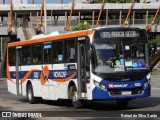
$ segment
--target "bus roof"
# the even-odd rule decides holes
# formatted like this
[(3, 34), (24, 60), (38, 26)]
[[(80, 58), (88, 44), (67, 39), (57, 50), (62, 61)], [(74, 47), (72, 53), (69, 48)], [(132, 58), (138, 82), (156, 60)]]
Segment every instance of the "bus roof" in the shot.
[(109, 30), (114, 30), (112, 31), (117, 30), (146, 30), (144, 29), (143, 29), (135, 27), (131, 27), (123, 26), (125, 27), (117, 26), (111, 26), (113, 27), (107, 26), (109, 27), (98, 27), (93, 29), (100, 30), (106, 29)]
[(44, 34), (42, 34), (34, 36), (29, 40), (22, 41), (9, 43), (8, 46), (8, 47), (19, 46), (30, 44), (38, 43), (42, 42), (46, 42), (58, 40), (77, 37), (83, 36), (90, 35), (93, 33), (93, 30), (112, 30), (110, 31), (114, 30), (112, 31), (119, 30), (142, 30), (146, 31), (143, 29), (142, 29), (134, 27), (110, 27), (106, 26), (108, 27), (99, 27), (87, 30), (75, 31), (56, 31), (46, 35)]
[(19, 46), (30, 44), (38, 43), (42, 42), (46, 42), (51, 41), (64, 39), (77, 37), (84, 36), (92, 34), (93, 31), (91, 29), (89, 30), (76, 31), (72, 32), (74, 31), (70, 32), (64, 32), (66, 31), (62, 32), (59, 32), (57, 31), (47, 35), (41, 34), (33, 37), (29, 40), (22, 41), (9, 43), (8, 46), (8, 47)]
[(41, 38), (50, 37), (50, 36), (54, 36), (62, 34), (71, 33), (71, 31), (55, 31), (49, 34), (41, 34), (33, 36), (30, 40)]

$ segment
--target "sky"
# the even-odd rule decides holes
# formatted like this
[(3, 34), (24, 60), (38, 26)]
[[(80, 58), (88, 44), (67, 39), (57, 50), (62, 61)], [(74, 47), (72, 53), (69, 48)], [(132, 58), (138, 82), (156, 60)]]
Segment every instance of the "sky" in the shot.
[[(46, 1), (48, 4), (51, 3), (61, 3), (61, 0), (46, 0)], [(41, 0), (34, 0), (35, 2), (35, 4), (39, 4), (43, 1)], [(64, 3), (68, 3), (72, 1), (70, 0), (64, 0)], [(9, 4), (9, 1), (11, 0), (5, 0), (5, 3), (8, 4)], [(26, 0), (29, 2), (27, 3), (32, 3), (32, 0)], [(2, 0), (0, 0), (0, 4), (2, 4)]]

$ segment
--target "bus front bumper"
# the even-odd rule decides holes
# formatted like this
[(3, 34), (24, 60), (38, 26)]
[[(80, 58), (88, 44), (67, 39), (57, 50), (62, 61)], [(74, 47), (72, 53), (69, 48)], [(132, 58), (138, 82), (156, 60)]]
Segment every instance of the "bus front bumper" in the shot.
[[(101, 89), (101, 87), (95, 86), (92, 92), (93, 98), (91, 99), (96, 100), (104, 100), (111, 99), (109, 100), (125, 99), (133, 99), (146, 97), (150, 96), (151, 92), (151, 85), (149, 80), (145, 79), (143, 79), (143, 80), (131, 82), (117, 82), (113, 83), (115, 82), (110, 83), (112, 82), (108, 82), (104, 81), (100, 83), (103, 83), (106, 87), (107, 85), (106, 89)], [(135, 86), (137, 82), (138, 83), (142, 86)], [(122, 86), (122, 85), (126, 85), (127, 86)], [(147, 83), (149, 84), (146, 84)]]

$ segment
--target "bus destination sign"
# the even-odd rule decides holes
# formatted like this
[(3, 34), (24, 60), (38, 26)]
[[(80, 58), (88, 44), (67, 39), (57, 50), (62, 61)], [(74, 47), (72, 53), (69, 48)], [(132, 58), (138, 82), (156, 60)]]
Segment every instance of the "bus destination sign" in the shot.
[(125, 38), (130, 37), (139, 37), (140, 36), (138, 32), (134, 31), (102, 31), (104, 32), (100, 32), (100, 37), (103, 38), (113, 38), (124, 37), (122, 38), (127, 37)]

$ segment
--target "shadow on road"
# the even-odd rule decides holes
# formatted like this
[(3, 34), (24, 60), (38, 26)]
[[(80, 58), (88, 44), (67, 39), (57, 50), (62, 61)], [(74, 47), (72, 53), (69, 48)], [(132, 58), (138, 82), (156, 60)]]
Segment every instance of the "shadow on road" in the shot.
[[(160, 105), (160, 97), (149, 97), (147, 98), (135, 99), (131, 101), (130, 102), (128, 106), (126, 107), (121, 107), (117, 105), (115, 101), (85, 101), (84, 104), (84, 109), (96, 110), (111, 111), (120, 110), (124, 110), (141, 109), (146, 108), (155, 107)], [(72, 107), (71, 101), (69, 100), (60, 100), (56, 101), (46, 100), (42, 100), (40, 97), (38, 100), (38, 104), (45, 104), (50, 105), (57, 106)], [(28, 102), (26, 98), (22, 98), (24, 99), (19, 99), (16, 101), (27, 102)]]
[(147, 97), (149, 98), (135, 99), (131, 101), (130, 102), (127, 107), (121, 107), (116, 104), (116, 101), (101, 101), (87, 102), (86, 106), (88, 109), (97, 110), (105, 110), (110, 111), (114, 110), (112, 111), (117, 110), (125, 110), (140, 109), (154, 107), (155, 107), (160, 105), (160, 97)]

